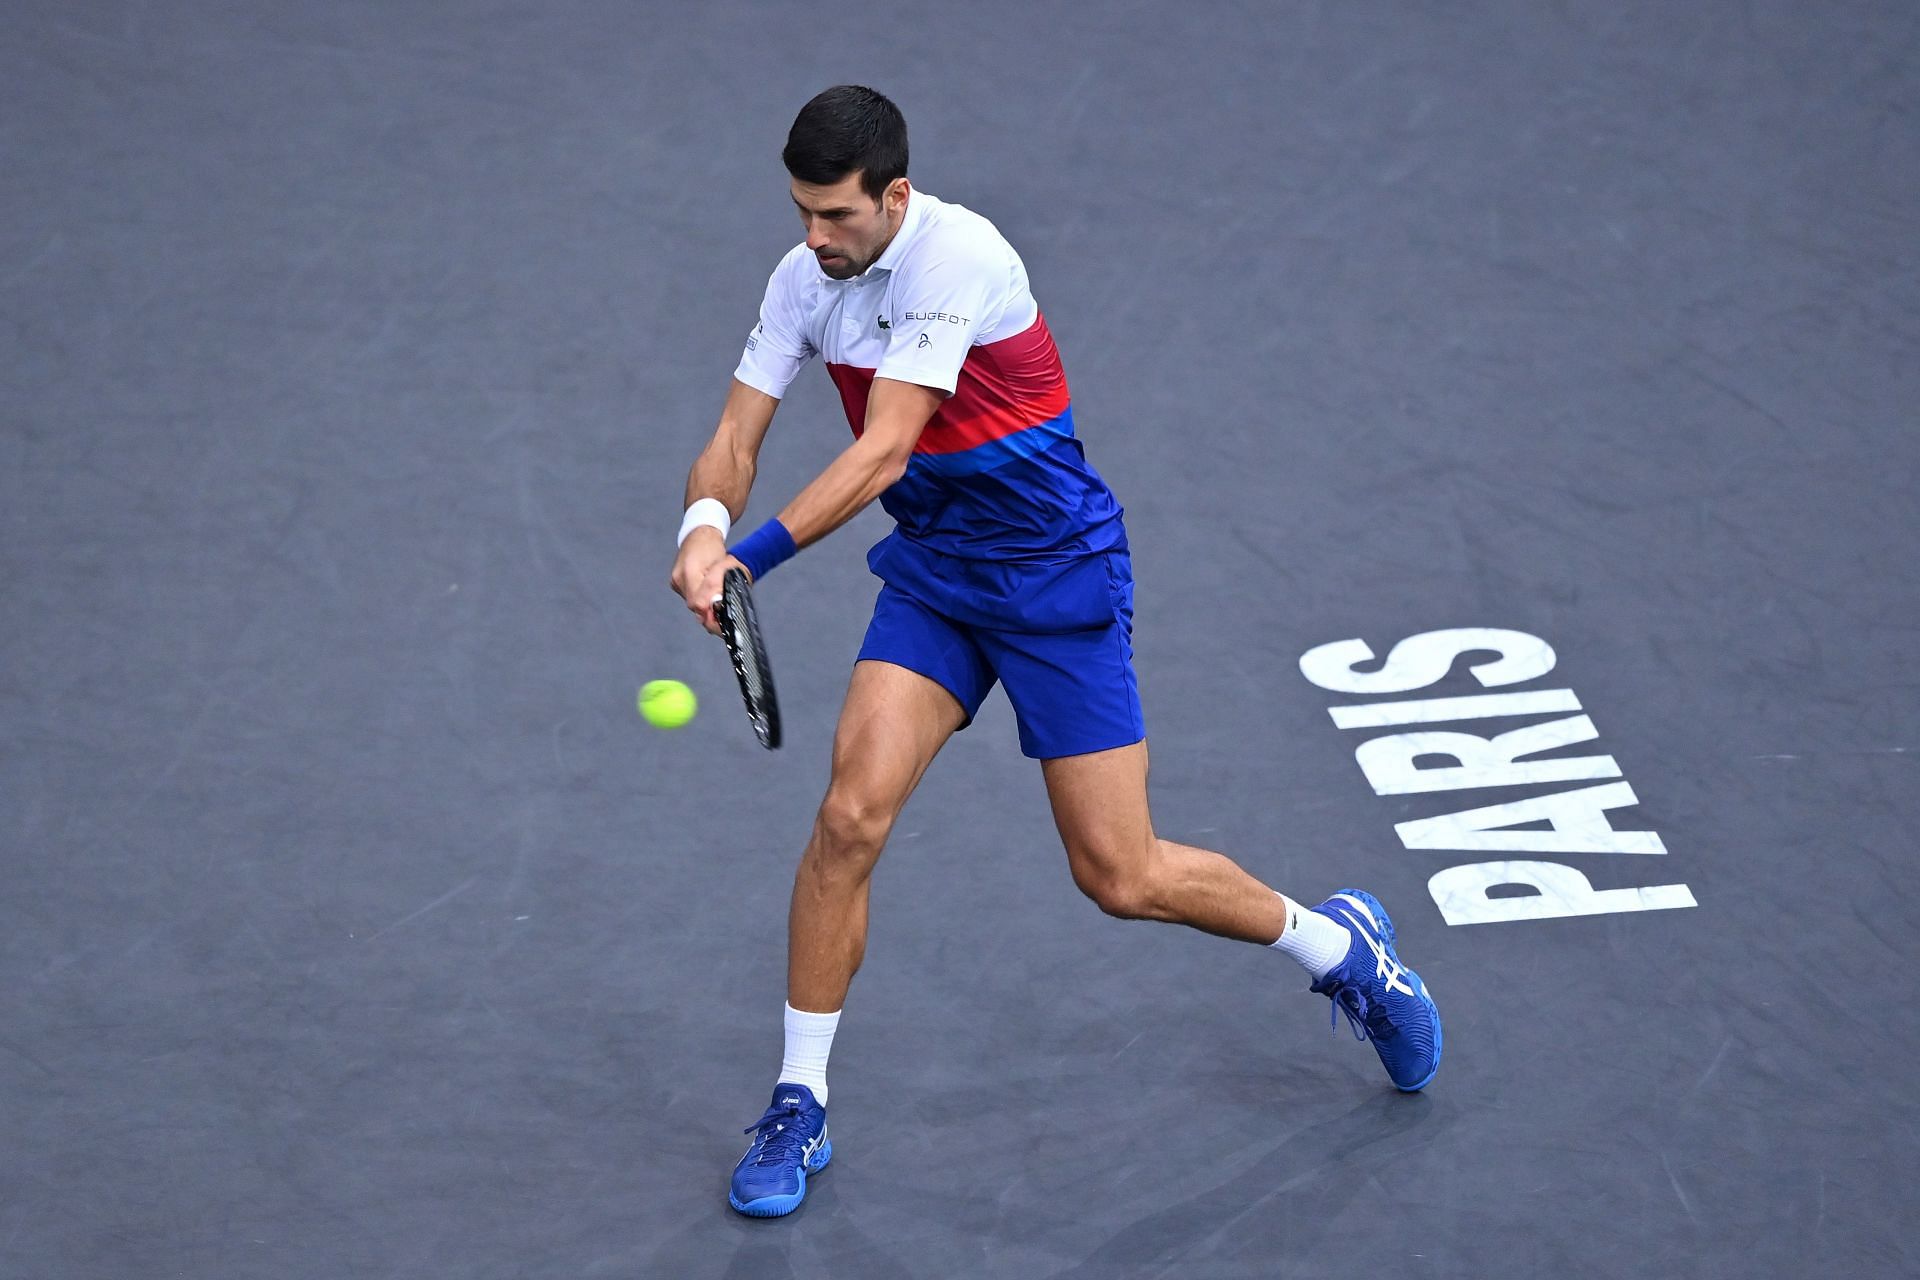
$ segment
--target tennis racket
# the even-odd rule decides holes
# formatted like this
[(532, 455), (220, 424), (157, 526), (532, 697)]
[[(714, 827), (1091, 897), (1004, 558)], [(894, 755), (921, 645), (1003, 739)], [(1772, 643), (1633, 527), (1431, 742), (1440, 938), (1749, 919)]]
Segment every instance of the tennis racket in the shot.
[(716, 601), (714, 611), (736, 675), (750, 723), (761, 746), (771, 750), (781, 745), (781, 722), (768, 658), (757, 620), (747, 575), (738, 568), (725, 572), (721, 597)]

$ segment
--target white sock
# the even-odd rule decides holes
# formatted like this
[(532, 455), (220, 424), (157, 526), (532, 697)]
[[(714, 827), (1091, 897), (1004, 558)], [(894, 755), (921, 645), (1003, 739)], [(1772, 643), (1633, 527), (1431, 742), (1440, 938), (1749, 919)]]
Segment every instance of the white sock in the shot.
[(1287, 917), (1285, 930), (1272, 947), (1292, 957), (1318, 981), (1346, 957), (1351, 943), (1351, 933), (1343, 924), (1308, 909), (1281, 894)]
[(784, 1058), (777, 1083), (801, 1084), (810, 1089), (818, 1103), (825, 1107), (828, 1097), (826, 1067), (841, 1011), (817, 1013), (798, 1010), (787, 1003), (784, 1016), (785, 1036)]

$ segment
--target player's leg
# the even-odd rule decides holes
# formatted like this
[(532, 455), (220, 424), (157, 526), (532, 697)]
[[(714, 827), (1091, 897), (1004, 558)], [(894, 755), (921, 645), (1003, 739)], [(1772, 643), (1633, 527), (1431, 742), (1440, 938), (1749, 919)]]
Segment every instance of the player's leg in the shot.
[(1183, 924), (1217, 935), (1270, 946), (1284, 933), (1287, 923), (1286, 900), (1220, 853), (1157, 838), (1153, 830), (1147, 796), (1148, 749), (1144, 740), (1131, 745), (1041, 761), (1047, 790), (1075, 883), (1106, 913), (1124, 918), (1153, 919)]
[(795, 1009), (820, 1012), (838, 1011), (864, 955), (870, 877), (897, 816), (942, 745), (969, 716), (950, 691), (930, 678), (887, 661), (857, 661), (834, 740), (830, 781), (796, 874), (789, 916), (788, 1003)]
[(1087, 626), (1045, 631), (988, 630), (974, 635), (1014, 704), (1023, 753), (1042, 761), (1049, 794), (1077, 885), (1111, 915), (1174, 921), (1225, 936), (1271, 946), (1286, 928), (1286, 901), (1220, 854), (1160, 840), (1153, 831), (1147, 803), (1147, 747), (1131, 651), (1132, 585), (1130, 557), (1123, 551), (1056, 569), (1047, 585), (1048, 605)]
[(1374, 898), (1360, 890), (1342, 890), (1311, 910), (1273, 891), (1221, 854), (1160, 839), (1154, 834), (1147, 798), (1147, 755), (1131, 652), (1132, 575), (1124, 554), (1107, 555), (1112, 623), (1063, 633), (981, 632), (977, 639), (1014, 705), (1024, 754), (1041, 760), (1055, 817), (1077, 885), (1112, 915), (1178, 922), (1219, 935), (1270, 945), (1295, 959), (1314, 979), (1313, 989), (1334, 999), (1363, 1037), (1372, 1040), (1397, 1087), (1422, 1088), (1437, 1067), (1440, 1044), (1439, 1017), (1419, 978), (1397, 962), (1392, 922)]
[(1076, 883), (1110, 915), (1180, 923), (1222, 936), (1274, 946), (1295, 958), (1314, 977), (1313, 991), (1330, 996), (1347, 1015), (1358, 1037), (1371, 1040), (1396, 1087), (1409, 1091), (1425, 1087), (1437, 1070), (1441, 1046), (1440, 1019), (1421, 978), (1398, 962), (1391, 919), (1377, 900), (1362, 890), (1344, 889), (1311, 911), (1268, 888), (1221, 854), (1156, 838), (1146, 801), (1147, 753), (1143, 743), (1041, 762), (1049, 796)]
[(826, 1127), (826, 1066), (844, 997), (864, 954), (870, 877), (898, 814), (945, 741), (968, 722), (994, 681), (978, 650), (944, 618), (890, 587), (882, 591), (848, 689), (835, 739), (829, 785), (795, 878), (789, 916), (789, 991), (785, 1017), (785, 1050), (771, 1105), (750, 1131), (755, 1137), (733, 1172), (729, 1201), (740, 1212), (762, 1217), (789, 1214), (804, 1200), (807, 1176), (824, 1168), (833, 1154)]

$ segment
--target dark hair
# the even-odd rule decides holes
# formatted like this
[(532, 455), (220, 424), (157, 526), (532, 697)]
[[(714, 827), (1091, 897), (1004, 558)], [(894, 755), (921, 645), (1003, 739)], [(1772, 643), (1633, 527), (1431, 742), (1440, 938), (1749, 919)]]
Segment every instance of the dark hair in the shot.
[(816, 185), (833, 185), (859, 170), (863, 191), (876, 202), (893, 181), (907, 174), (908, 142), (905, 118), (892, 101), (869, 87), (841, 84), (816, 95), (797, 114), (782, 153), (783, 163), (794, 179)]

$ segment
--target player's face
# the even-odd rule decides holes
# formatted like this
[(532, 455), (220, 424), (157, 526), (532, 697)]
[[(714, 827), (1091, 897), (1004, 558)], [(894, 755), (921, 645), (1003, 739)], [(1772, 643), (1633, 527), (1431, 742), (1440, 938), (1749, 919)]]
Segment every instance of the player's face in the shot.
[(909, 184), (905, 178), (895, 180), (876, 202), (861, 188), (861, 174), (857, 171), (837, 183), (825, 186), (791, 180), (791, 194), (804, 226), (808, 248), (814, 252), (823, 272), (834, 279), (849, 279), (864, 272), (882, 254), (896, 232), (907, 203)]

